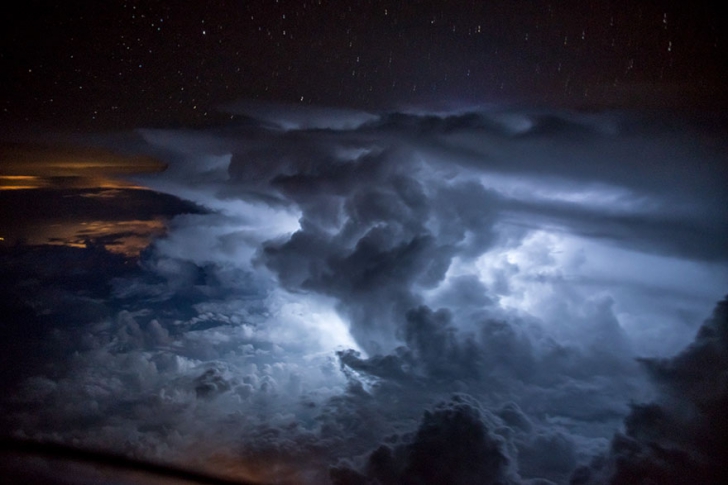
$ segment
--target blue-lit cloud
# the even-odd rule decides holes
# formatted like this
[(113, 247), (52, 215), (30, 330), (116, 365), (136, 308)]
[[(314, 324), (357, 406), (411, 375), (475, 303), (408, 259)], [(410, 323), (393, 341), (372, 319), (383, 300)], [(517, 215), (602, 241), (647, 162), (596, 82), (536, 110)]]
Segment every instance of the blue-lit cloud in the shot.
[[(54, 334), (67, 356), (62, 373), (35, 372), (11, 399), (14, 431), (30, 436), (81, 442), (151, 456), (254, 479), (343, 484), (419, 480), (423, 483), (488, 483), (567, 483), (574, 470), (609, 452), (612, 437), (630, 411), (630, 402), (651, 400), (661, 395), (636, 357), (666, 358), (687, 345), (728, 285), (728, 216), (725, 191), (725, 142), (711, 123), (653, 119), (617, 113), (594, 114), (505, 110), (440, 114), (293, 112), (284, 107), (244, 105), (246, 118), (230, 125), (198, 130), (141, 130), (125, 150), (154, 155), (170, 165), (168, 171), (138, 178), (146, 186), (196, 203), (205, 210), (172, 218), (166, 235), (146, 249), (135, 271), (113, 277), (103, 316), (72, 330), (60, 329)], [(447, 444), (457, 448), (464, 429), (475, 445), (466, 455), (444, 454), (431, 464), (426, 458)], [(608, 473), (591, 465), (591, 471), (589, 478)], [(432, 466), (441, 466), (443, 477), (433, 476)]]

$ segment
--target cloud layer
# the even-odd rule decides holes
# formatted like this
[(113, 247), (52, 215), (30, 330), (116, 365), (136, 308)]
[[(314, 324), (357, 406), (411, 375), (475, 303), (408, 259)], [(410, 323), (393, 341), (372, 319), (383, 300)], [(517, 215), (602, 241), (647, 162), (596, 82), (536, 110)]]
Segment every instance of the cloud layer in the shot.
[[(719, 122), (610, 113), (595, 114), (513, 110), (464, 112), (455, 114), (303, 112), (246, 104), (231, 125), (197, 130), (146, 130), (112, 141), (116, 149), (158, 157), (170, 166), (165, 173), (142, 177), (138, 182), (206, 208), (172, 218), (166, 235), (144, 251), (137, 267), (103, 271), (106, 286), (94, 295), (68, 286), (59, 274), (36, 279), (37, 299), (17, 290), (23, 275), (7, 284), (18, 299), (8, 311), (34, 315), (38, 343), (54, 351), (38, 357), (3, 406), (12, 433), (189, 464), (227, 476), (287, 483), (569, 483), (605, 483), (635, 474), (634, 463), (650, 463), (646, 476), (656, 469), (653, 441), (682, 451), (705, 426), (673, 410), (707, 408), (707, 421), (720, 398), (685, 377), (693, 369), (726, 369), (719, 350), (720, 307), (689, 349), (669, 360), (689, 342), (728, 284), (726, 147)], [(38, 270), (13, 249), (6, 259), (27, 274)], [(719, 446), (708, 441), (694, 465), (699, 468), (716, 456)], [(681, 437), (669, 435), (660, 416), (674, 420)], [(23, 357), (14, 352), (11, 361), (23, 366)]]

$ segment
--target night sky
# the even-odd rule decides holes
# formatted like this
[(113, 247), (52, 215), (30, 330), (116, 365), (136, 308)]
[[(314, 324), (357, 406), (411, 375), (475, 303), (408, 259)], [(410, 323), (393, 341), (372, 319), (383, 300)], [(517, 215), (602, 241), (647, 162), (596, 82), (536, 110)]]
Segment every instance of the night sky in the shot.
[(521, 102), (582, 107), (625, 106), (675, 107), (714, 106), (725, 101), (726, 25), (715, 2), (545, 1), (446, 2), (442, 1), (386, 2), (283, 1), (141, 2), (112, 0), (107, 2), (24, 2), (3, 16), (0, 38), (0, 114), (4, 127), (43, 126), (66, 130), (99, 130), (145, 126), (201, 124), (218, 118), (225, 104), (246, 99), (365, 109), (400, 109), (414, 104), (443, 108)]
[[(723, 485), (728, 482), (728, 296), (728, 122), (726, 96), (728, 28), (715, 2), (604, 1), (363, 2), (358, 1), (25, 2), (7, 9), (0, 22), (0, 483), (108, 483), (108, 470), (62, 462), (68, 456), (131, 466), (149, 462), (245, 483), (296, 485)], [(45, 446), (52, 459), (16, 455)], [(113, 483), (139, 483), (140, 475), (120, 475)]]

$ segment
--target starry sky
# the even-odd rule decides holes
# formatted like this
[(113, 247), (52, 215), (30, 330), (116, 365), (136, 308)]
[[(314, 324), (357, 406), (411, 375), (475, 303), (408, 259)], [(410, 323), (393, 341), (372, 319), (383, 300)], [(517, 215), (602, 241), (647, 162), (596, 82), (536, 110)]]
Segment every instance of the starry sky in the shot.
[(723, 82), (726, 72), (726, 28), (713, 2), (551, 1), (423, 1), (394, 2), (373, 0), (356, 2), (267, 0), (194, 2), (114, 1), (78, 1), (62, 2), (28, 1), (18, 5), (0, 21), (0, 122), (6, 130), (43, 129), (90, 131), (146, 126), (197, 125), (223, 120), (226, 106), (240, 100), (274, 101), (373, 110), (391, 110), (423, 105), (438, 109), (486, 104), (523, 102), (582, 107), (624, 106), (659, 107), (713, 106), (724, 101)]

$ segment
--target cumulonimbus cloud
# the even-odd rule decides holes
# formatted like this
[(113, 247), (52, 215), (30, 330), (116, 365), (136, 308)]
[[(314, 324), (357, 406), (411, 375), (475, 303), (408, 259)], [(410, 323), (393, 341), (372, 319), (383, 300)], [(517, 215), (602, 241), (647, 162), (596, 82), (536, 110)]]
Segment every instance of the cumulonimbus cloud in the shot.
[[(53, 374), (39, 364), (5, 404), (14, 433), (110, 448), (175, 460), (245, 478), (311, 483), (473, 483), (567, 483), (575, 469), (602, 455), (604, 464), (651, 448), (643, 438), (649, 416), (675, 413), (660, 401), (664, 391), (697, 393), (682, 387), (684, 371), (715, 352), (704, 329), (695, 344), (674, 360), (638, 364), (636, 357), (666, 358), (692, 340), (698, 323), (728, 283), (725, 195), (725, 142), (712, 127), (682, 119), (657, 120), (616, 113), (592, 114), (507, 110), (446, 115), (392, 113), (380, 115), (319, 111), (307, 122), (303, 112), (284, 117), (280, 110), (247, 105), (245, 123), (197, 130), (143, 130), (127, 149), (157, 156), (170, 165), (167, 172), (140, 178), (149, 187), (194, 202), (205, 209), (172, 218), (167, 233), (143, 253), (139, 266), (122, 274), (109, 271), (109, 291), (93, 300), (104, 311), (80, 325), (62, 327), (69, 306), (47, 305), (55, 329), (41, 336), (52, 341), (64, 366)], [(622, 465), (591, 465), (576, 472), (578, 480), (600, 480)], [(66, 291), (54, 301), (82, 301), (85, 295)], [(626, 416), (627, 438), (611, 440)], [(651, 402), (658, 407), (630, 407), (630, 401)], [(685, 441), (657, 433), (680, 449)], [(616, 449), (627, 439), (632, 454)], [(687, 434), (698, 425), (680, 421)]]

